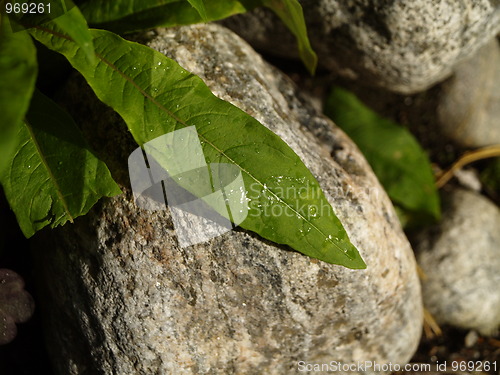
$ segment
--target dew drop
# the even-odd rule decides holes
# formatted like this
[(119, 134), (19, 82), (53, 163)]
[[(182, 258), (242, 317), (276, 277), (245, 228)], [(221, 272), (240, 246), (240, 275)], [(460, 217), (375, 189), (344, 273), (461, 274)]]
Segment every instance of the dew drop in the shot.
[(159, 61), (157, 65), (159, 66), (163, 63), (160, 62)]

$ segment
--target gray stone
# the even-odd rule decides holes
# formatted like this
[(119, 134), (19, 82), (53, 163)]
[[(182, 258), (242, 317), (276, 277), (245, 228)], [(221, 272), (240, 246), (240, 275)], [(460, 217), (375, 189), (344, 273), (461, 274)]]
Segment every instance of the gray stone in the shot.
[(126, 159), (135, 146), (122, 123), (87, 93), (80, 81), (73, 81), (64, 95), (84, 131), (94, 135), (94, 148), (107, 163), (125, 191), (124, 195), (104, 200), (72, 225), (43, 233), (34, 243), (46, 318), (49, 346), (58, 374), (154, 374), (286, 374), (299, 373), (298, 364), (369, 361), (403, 363), (410, 359), (419, 342), (422, 320), (422, 303), (414, 256), (390, 202), (359, 150), (335, 125), (298, 96), (295, 87), (285, 76), (265, 63), (250, 47), (234, 34), (218, 25), (201, 25), (153, 32), (143, 36), (142, 41), (174, 58), (185, 68), (202, 77), (216, 95), (233, 103), (255, 117), (287, 142), (316, 176), (329, 201), (368, 265), (367, 270), (352, 270), (318, 261), (263, 239), (253, 233), (237, 230), (189, 248), (178, 248), (169, 211), (146, 212), (136, 206), (127, 187)]
[[(497, 0), (458, 1), (452, 0), (426, 1), (410, 1), (358, 0), (347, 1), (331, 0), (302, 0), (302, 4), (312, 46), (318, 52), (320, 66), (336, 71), (345, 76), (356, 78), (362, 82), (387, 88), (393, 91), (404, 93), (412, 93), (423, 90), (451, 74), (453, 67), (461, 60), (472, 54), (500, 31), (500, 6)], [(296, 56), (297, 47), (291, 35), (270, 11), (260, 10), (230, 19), (224, 23), (261, 50), (288, 57)]]
[(476, 55), (459, 65), (455, 70), (453, 77), (442, 84), (441, 89), (442, 93), (438, 108), (438, 114), (439, 124), (443, 133), (458, 144), (467, 147), (479, 147), (496, 144), (500, 144), (500, 46), (495, 37), (491, 42), (480, 49)]
[(496, 332), (500, 324), (500, 209), (494, 204), (479, 194), (458, 188), (447, 195), (441, 224), (424, 232), (416, 248), (419, 264), (427, 276), (427, 280), (423, 282), (424, 304), (438, 322), (466, 329), (474, 329), (484, 334), (492, 334)]

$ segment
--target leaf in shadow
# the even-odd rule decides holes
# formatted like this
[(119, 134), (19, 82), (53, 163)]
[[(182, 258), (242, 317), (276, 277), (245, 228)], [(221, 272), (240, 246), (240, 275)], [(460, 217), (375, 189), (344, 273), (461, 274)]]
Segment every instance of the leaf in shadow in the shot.
[(48, 225), (55, 227), (86, 213), (102, 196), (114, 196), (121, 192), (111, 176), (105, 164), (92, 153), (71, 117), (57, 105), (39, 92), (35, 92), (25, 121), (17, 127), (15, 154), (8, 160), (7, 167), (0, 177), (8, 201), (25, 236), (30, 237), (38, 230)]
[(317, 56), (312, 48), (308, 37), (307, 30), (302, 7), (297, 0), (258, 0), (264, 5), (272, 10), (276, 14), (292, 33), (296, 38), (301, 59), (311, 74), (314, 74), (317, 66)]
[(22, 120), (29, 106), (30, 99), (33, 93), (37, 74), (37, 70), (36, 49), (30, 35), (25, 31), (13, 32), (10, 25), (9, 20), (5, 14), (0, 13), (0, 136), (0, 172), (6, 167), (7, 161), (15, 151), (15, 139), (16, 127)]
[(440, 204), (432, 170), (429, 160), (425, 152), (410, 132), (389, 120), (383, 118), (367, 107), (353, 94), (339, 87), (335, 87), (328, 98), (325, 109), (326, 114), (330, 116), (338, 126), (344, 130), (358, 146), (372, 167), (394, 204), (401, 208), (400, 214), (405, 213), (405, 220), (409, 226), (427, 222), (429, 218), (438, 219), (440, 215)]
[(247, 8), (239, 1), (235, 0), (211, 1), (193, 0), (144, 0), (140, 1), (132, 0), (118, 0), (111, 2), (105, 2), (98, 0), (88, 0), (81, 5), (81, 10), (90, 25), (96, 27), (108, 29), (118, 33), (137, 31), (160, 26), (169, 27), (219, 20), (235, 14), (247, 12)]

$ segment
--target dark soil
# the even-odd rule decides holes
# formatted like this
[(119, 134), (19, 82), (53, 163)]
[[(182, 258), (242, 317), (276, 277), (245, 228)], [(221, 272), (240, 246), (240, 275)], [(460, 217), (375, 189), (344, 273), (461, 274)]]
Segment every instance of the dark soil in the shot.
[[(421, 363), (432, 364), (432, 371), (437, 371), (437, 366), (440, 365), (440, 371), (447, 367), (447, 372), (442, 371), (436, 372), (442, 374), (500, 374), (500, 336), (490, 337), (484, 337), (479, 335), (473, 331), (465, 331), (450, 327), (442, 327), (443, 332), (441, 336), (436, 336), (427, 338), (424, 334), (421, 340), (418, 350), (412, 358), (411, 363)], [(417, 374), (420, 372), (414, 372), (411, 374)]]

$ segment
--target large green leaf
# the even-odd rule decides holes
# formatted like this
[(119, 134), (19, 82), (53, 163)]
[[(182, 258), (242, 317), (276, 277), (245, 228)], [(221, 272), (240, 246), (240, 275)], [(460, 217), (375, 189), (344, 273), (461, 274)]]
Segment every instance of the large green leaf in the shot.
[(204, 156), (207, 163), (227, 163), (235, 166), (241, 171), (249, 200), (249, 214), (240, 226), (278, 243), (286, 244), (307, 255), (332, 263), (354, 268), (365, 268), (364, 263), (322, 192), (317, 181), (295, 153), (278, 137), (253, 118), (234, 106), (215, 97), (201, 79), (185, 71), (174, 61), (148, 47), (124, 40), (113, 33), (97, 30), (92, 30), (98, 63), (92, 64), (86, 63), (81, 49), (73, 42), (56, 31), (33, 30), (32, 35), (45, 45), (65, 55), (73, 66), (82, 74), (101, 100), (116, 110), (124, 119), (138, 144), (142, 145), (166, 133), (191, 126), (195, 127), (203, 147)]
[[(55, 227), (86, 213), (103, 196), (111, 196), (119, 194), (120, 190), (112, 178), (105, 164), (90, 151), (71, 117), (54, 103), (36, 91), (32, 99), (25, 121), (16, 126), (16, 152), (8, 161), (8, 166), (0, 176), (0, 180), (9, 203), (16, 216), (23, 233), (28, 237), (32, 236), (36, 231), (48, 225)], [(85, 52), (82, 51), (82, 60), (86, 61)]]
[(282, 21), (295, 36), (297, 40), (300, 57), (312, 75), (314, 74), (317, 63), (317, 56), (312, 48), (307, 34), (307, 30), (301, 5), (297, 0), (260, 0), (262, 4), (274, 11), (279, 16)]
[(36, 49), (29, 34), (25, 31), (13, 33), (10, 24), (9, 20), (5, 15), (0, 13), (0, 172), (7, 166), (7, 161), (15, 150), (15, 133), (18, 125), (22, 120), (28, 108), (30, 99), (34, 89), (37, 73)]
[(235, 14), (247, 12), (247, 8), (239, 1), (233, 0), (208, 0), (204, 1), (198, 0), (118, 0), (114, 1), (88, 0), (81, 5), (81, 10), (90, 25), (120, 33), (136, 31), (160, 26), (169, 27), (219, 20)]
[(363, 104), (355, 95), (338, 87), (334, 87), (328, 99), (325, 111), (351, 138), (358, 146), (365, 156), (393, 202), (414, 214), (416, 220), (420, 220), (424, 215), (439, 219), (440, 213), (439, 196), (437, 192), (430, 163), (426, 154), (412, 135), (404, 128), (386, 119), (382, 118)]

